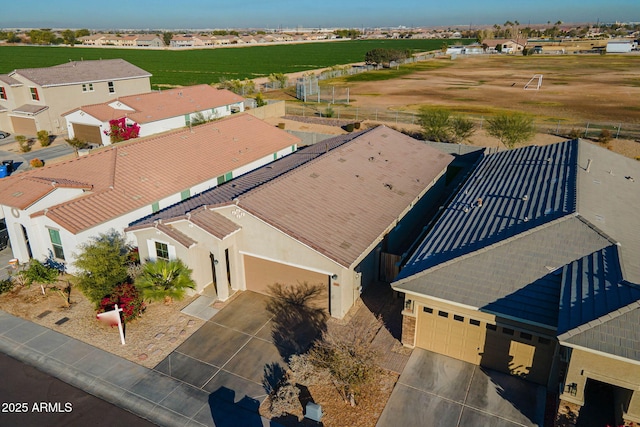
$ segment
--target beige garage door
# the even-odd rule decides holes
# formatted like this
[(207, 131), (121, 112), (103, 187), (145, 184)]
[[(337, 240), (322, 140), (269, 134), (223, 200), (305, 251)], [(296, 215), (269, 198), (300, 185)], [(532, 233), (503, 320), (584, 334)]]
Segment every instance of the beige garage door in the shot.
[(14, 130), (14, 134), (18, 135), (33, 136), (37, 136), (37, 129), (35, 119), (31, 118), (19, 117), (11, 117), (12, 125)]
[(481, 323), (462, 315), (428, 307), (421, 307), (418, 316), (416, 346), (475, 364), (480, 364), (484, 338), (484, 332)]
[(73, 126), (75, 137), (82, 141), (94, 143), (101, 144), (101, 135), (99, 126), (94, 126), (82, 124), (72, 123)]
[(262, 293), (267, 293), (267, 287), (272, 284), (277, 283), (292, 285), (299, 283), (319, 284), (323, 285), (326, 292), (319, 296), (315, 304), (329, 310), (329, 280), (327, 275), (262, 259), (260, 258), (244, 255), (245, 276), (247, 289)]
[(547, 383), (554, 352), (554, 345), (551, 340), (507, 327), (490, 324), (464, 315), (429, 307), (419, 307), (416, 336), (416, 346), (484, 367), (519, 376), (540, 384)]

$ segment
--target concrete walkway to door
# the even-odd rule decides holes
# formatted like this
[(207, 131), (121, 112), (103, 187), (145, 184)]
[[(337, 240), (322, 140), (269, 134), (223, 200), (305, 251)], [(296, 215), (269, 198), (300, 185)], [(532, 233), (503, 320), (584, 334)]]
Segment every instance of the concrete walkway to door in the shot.
[(506, 374), (488, 370), (472, 364), (421, 349), (415, 349), (400, 377), (378, 422), (378, 427), (395, 426), (451, 427), (474, 426), (489, 426), (494, 427), (543, 426), (546, 391), (543, 387)]

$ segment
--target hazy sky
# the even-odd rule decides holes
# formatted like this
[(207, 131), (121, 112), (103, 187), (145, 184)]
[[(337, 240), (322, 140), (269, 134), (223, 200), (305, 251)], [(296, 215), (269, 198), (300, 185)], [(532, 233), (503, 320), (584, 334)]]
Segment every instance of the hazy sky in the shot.
[(166, 0), (140, 0), (113, 2), (78, 0), (44, 0), (20, 1), (4, 0), (0, 10), (0, 28), (82, 28), (101, 29), (118, 28), (144, 29), (149, 28), (160, 29), (237, 28), (245, 27), (262, 28), (328, 27), (423, 26), (462, 26), (502, 23), (518, 20), (521, 24), (555, 22), (559, 20), (566, 22), (636, 22), (640, 21), (640, 0), (483, 0), (399, 0), (230, 0), (222, 1), (190, 0), (186, 1)]

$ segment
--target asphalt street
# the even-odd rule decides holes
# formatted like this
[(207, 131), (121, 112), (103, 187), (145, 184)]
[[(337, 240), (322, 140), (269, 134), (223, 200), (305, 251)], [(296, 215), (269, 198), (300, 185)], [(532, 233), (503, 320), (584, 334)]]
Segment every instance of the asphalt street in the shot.
[(30, 427), (57, 426), (80, 427), (90, 426), (95, 427), (128, 426), (133, 427), (151, 427), (155, 425), (133, 414), (44, 373), (31, 366), (18, 361), (0, 352), (0, 371), (2, 375), (0, 382), (0, 426), (19, 426)]

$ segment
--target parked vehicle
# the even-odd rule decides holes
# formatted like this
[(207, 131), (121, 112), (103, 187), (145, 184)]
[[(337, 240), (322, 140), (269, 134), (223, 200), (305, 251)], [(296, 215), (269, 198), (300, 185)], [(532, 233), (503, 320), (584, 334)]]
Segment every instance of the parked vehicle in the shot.
[(0, 219), (0, 250), (2, 250), (6, 248), (8, 244), (9, 238), (6, 226), (5, 219)]
[(0, 139), (3, 139), (9, 136), (10, 134), (6, 132), (0, 130)]

